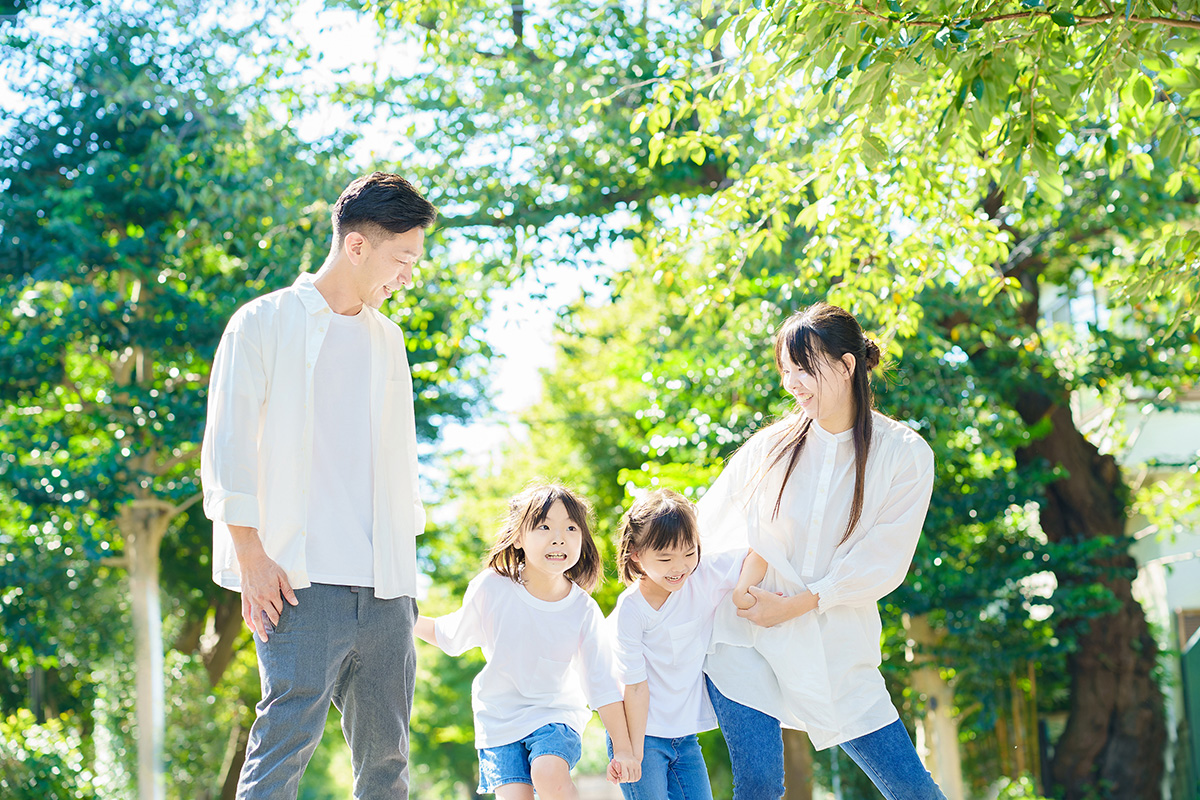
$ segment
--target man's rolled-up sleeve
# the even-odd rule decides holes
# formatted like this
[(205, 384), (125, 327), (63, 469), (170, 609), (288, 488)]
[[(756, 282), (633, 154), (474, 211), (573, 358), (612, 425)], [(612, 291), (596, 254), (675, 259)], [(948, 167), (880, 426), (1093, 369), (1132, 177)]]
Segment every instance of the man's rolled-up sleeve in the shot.
[(201, 451), (201, 477), (203, 489), (203, 506), (206, 516), (215, 522), (256, 528), (260, 528), (258, 493), (258, 441), (259, 419), (265, 396), (266, 380), (261, 352), (249, 330), (251, 324), (239, 314), (229, 324), (216, 351), (210, 379), (206, 426)]

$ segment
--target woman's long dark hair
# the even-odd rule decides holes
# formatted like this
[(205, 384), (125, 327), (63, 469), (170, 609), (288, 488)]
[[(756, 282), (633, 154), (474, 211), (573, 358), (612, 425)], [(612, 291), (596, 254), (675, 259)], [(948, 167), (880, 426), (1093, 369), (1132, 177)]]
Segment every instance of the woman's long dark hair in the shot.
[[(869, 374), (880, 362), (881, 353), (878, 346), (866, 337), (854, 316), (842, 308), (821, 302), (795, 313), (784, 322), (775, 335), (775, 360), (777, 368), (782, 373), (784, 355), (810, 375), (819, 376), (823, 367), (822, 354), (839, 363), (847, 352), (854, 356), (855, 364), (851, 382), (855, 411), (853, 438), (855, 453), (855, 478), (853, 499), (847, 529), (838, 544), (844, 543), (851, 535), (862, 516), (865, 470), (872, 439), (872, 415), (874, 403)], [(814, 420), (798, 412), (788, 421), (782, 438), (769, 450), (770, 468), (786, 460), (787, 466), (771, 518), (778, 516), (785, 487), (797, 463)]]

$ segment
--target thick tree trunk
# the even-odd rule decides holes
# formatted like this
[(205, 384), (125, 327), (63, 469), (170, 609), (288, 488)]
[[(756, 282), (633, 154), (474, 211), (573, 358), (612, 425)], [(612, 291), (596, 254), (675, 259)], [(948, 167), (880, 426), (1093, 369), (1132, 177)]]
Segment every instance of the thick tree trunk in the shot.
[(164, 665), (163, 661), (162, 620), (159, 590), (159, 548), (171, 515), (153, 502), (135, 501), (121, 513), (121, 528), (124, 538), (135, 632), (136, 712), (138, 732), (138, 795), (141, 800), (165, 800), (164, 744), (165, 735)]
[[(1110, 536), (1119, 546), (1096, 566), (1101, 573), (1099, 580), (1113, 595), (1119, 607), (1111, 613), (1084, 620), (1059, 622), (1075, 629), (1077, 645), (1069, 660), (1072, 687), (1067, 727), (1057, 743), (1049, 766), (1051, 782), (1069, 800), (1091, 796), (1102, 786), (1106, 797), (1148, 800), (1159, 797), (1166, 738), (1164, 700), (1153, 674), (1158, 652), (1142, 608), (1132, 594), (1131, 585), (1137, 573), (1136, 564), (1121, 543), (1125, 537), (1127, 491), (1115, 459), (1101, 454), (1076, 428), (1066, 400), (1066, 391), (1057, 401), (1033, 386), (1016, 387), (1015, 408), (1029, 427), (1049, 425), (1049, 432), (1017, 453), (1020, 463), (1059, 466), (1066, 474), (1047, 486), (1040, 524), (1050, 541), (1058, 543)], [(1068, 569), (1057, 575), (1061, 586), (1076, 580)]]
[(783, 729), (785, 767), (785, 791), (784, 800), (812, 800), (812, 749), (807, 734), (803, 731)]
[(952, 686), (943, 679), (937, 664), (926, 652), (937, 647), (943, 634), (930, 626), (926, 615), (910, 616), (905, 614), (904, 625), (909, 637), (916, 645), (911, 658), (918, 666), (911, 672), (911, 687), (918, 695), (925, 697), (925, 713), (918, 722), (916, 747), (930, 772), (948, 800), (965, 800), (965, 792), (961, 756), (958, 737), (959, 732), (958, 723), (954, 713), (954, 691)]

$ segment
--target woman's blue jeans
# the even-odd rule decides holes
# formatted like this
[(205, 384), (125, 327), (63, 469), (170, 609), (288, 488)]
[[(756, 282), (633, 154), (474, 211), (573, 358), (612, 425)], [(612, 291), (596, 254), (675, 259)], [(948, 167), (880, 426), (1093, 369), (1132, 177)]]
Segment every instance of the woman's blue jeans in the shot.
[[(713, 800), (706, 767), (697, 736), (693, 735), (676, 738), (666, 738), (646, 736), (644, 740), (641, 779), (634, 783), (623, 783), (619, 785), (625, 800)], [(612, 740), (608, 738), (608, 751), (611, 759), (613, 752)]]
[[(730, 753), (734, 784), (734, 800), (778, 800), (784, 793), (784, 768), (782, 731), (778, 719), (726, 698), (706, 677), (707, 688)], [(882, 729), (839, 745), (869, 777), (887, 800), (945, 800), (944, 796), (920, 760), (909, 736), (901, 721), (897, 720)]]

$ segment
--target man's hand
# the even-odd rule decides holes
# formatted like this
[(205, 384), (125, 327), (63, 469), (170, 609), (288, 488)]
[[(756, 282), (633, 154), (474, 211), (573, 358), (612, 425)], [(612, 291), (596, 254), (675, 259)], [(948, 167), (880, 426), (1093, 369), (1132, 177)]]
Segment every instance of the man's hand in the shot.
[(242, 600), (242, 616), (248, 627), (255, 631), (264, 642), (268, 640), (267, 622), (273, 626), (278, 624), (285, 600), (295, 607), (298, 603), (285, 571), (267, 555), (255, 528), (231, 524), (228, 526), (234, 545), (240, 576)]

